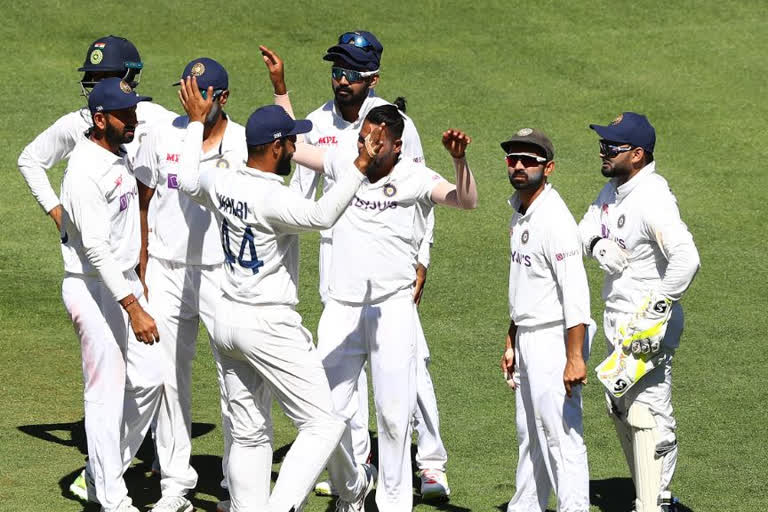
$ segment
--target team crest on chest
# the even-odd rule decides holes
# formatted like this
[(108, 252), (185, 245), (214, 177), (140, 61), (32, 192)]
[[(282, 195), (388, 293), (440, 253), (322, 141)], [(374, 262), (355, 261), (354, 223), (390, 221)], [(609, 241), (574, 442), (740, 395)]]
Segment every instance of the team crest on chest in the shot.
[(229, 163), (226, 159), (222, 158), (217, 161), (216, 166), (218, 168), (222, 168), (226, 169), (230, 168), (230, 164)]
[(392, 183), (385, 185), (383, 189), (384, 195), (388, 197), (392, 197), (396, 194), (397, 190), (395, 186)]
[(626, 219), (624, 214), (621, 214), (618, 219), (617, 226), (618, 224), (618, 228), (623, 228)]
[(528, 230), (526, 230), (522, 233), (521, 237), (521, 241), (524, 245), (525, 244), (528, 242), (529, 238), (529, 234)]

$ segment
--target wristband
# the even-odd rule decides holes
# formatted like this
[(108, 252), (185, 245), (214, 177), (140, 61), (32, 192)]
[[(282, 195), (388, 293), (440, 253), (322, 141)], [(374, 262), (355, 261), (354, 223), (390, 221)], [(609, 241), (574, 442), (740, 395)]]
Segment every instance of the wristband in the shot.
[(603, 238), (599, 237), (595, 237), (590, 240), (589, 245), (589, 254), (593, 256), (593, 252), (595, 245)]
[(123, 310), (127, 310), (129, 306), (137, 302), (138, 300), (134, 295), (134, 298), (130, 301), (125, 304), (124, 304), (121, 306), (125, 309)]

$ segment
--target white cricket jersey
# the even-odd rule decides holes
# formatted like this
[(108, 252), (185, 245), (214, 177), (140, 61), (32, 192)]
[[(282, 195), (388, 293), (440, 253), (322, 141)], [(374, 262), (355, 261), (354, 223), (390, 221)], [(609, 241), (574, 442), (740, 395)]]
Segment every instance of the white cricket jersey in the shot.
[(65, 271), (73, 274), (98, 275), (117, 301), (132, 293), (133, 288), (124, 277), (124, 272), (132, 270), (138, 264), (140, 245), (140, 226), (136, 179), (128, 168), (125, 154), (118, 156), (84, 137), (71, 153), (62, 181), (61, 202), (64, 211), (61, 230), (62, 252)]
[[(18, 167), (34, 196), (45, 212), (49, 212), (60, 203), (59, 198), (48, 180), (47, 171), (59, 162), (69, 157), (78, 141), (85, 140), (85, 133), (92, 125), (91, 113), (86, 106), (60, 118), (25, 147), (18, 159)], [(133, 141), (125, 146), (129, 163), (131, 164), (142, 141), (152, 124), (159, 121), (173, 119), (176, 114), (153, 102), (140, 102), (137, 106), (137, 116), (138, 122)]]
[(586, 252), (595, 237), (609, 238), (629, 252), (628, 265), (620, 274), (606, 274), (602, 294), (607, 309), (633, 314), (649, 292), (657, 292), (677, 301), (689, 286), (699, 266), (699, 256), (692, 237), (687, 227), (680, 217), (676, 199), (669, 188), (667, 181), (655, 172), (655, 162), (651, 162), (623, 185), (617, 187), (614, 178), (606, 184), (579, 224), (582, 239)]
[(509, 300), (510, 318), (517, 326), (534, 327), (562, 321), (566, 328), (590, 323), (590, 301), (588, 283), (582, 259), (581, 245), (577, 224), (558, 192), (548, 183), (524, 214), (519, 213), (520, 201), (518, 192), (507, 201), (515, 211), (510, 222), (510, 255)]
[(299, 250), (297, 234), (302, 231), (327, 229), (338, 219), (365, 178), (351, 162), (336, 174), (338, 181), (334, 189), (317, 202), (307, 199), (283, 184), (283, 177), (244, 166), (227, 169), (209, 169), (197, 174), (202, 137), (202, 123), (189, 123), (183, 156), (184, 168), (179, 178), (180, 188), (213, 211), (220, 231), (220, 237), (224, 254), (225, 279), (222, 284), (223, 293), (233, 300), (254, 305), (294, 305), (298, 303), (297, 290)]
[[(360, 188), (346, 211), (333, 229), (329, 287), (329, 294), (333, 299), (354, 304), (362, 304), (378, 302), (412, 286), (416, 277), (417, 254), (426, 231), (427, 213), (434, 207), (431, 197), (433, 189), (444, 180), (442, 176), (420, 163), (401, 159), (394, 167), (389, 175), (372, 184), (366, 180)], [(344, 144), (339, 150), (326, 153), (324, 172), (335, 180), (336, 175), (353, 161), (357, 153), (350, 151), (350, 144)]]
[[(219, 238), (219, 231), (209, 210), (178, 190), (178, 175), (181, 169), (181, 159), (188, 122), (188, 116), (180, 116), (169, 122), (158, 123), (144, 139), (137, 154), (134, 171), (136, 178), (148, 187), (155, 190), (148, 212), (149, 231), (148, 250), (153, 257), (190, 265), (212, 265), (222, 263), (224, 256)], [(203, 155), (200, 162), (200, 171), (232, 168), (237, 169), (243, 167), (247, 158), (247, 149), (245, 137), (245, 128), (229, 119), (220, 144)]]

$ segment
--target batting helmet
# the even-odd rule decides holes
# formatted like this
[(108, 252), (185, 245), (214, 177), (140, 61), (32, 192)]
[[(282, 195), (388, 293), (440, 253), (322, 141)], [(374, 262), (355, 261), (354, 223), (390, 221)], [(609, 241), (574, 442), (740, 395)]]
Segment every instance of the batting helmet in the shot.
[(143, 65), (138, 50), (129, 40), (116, 36), (111, 35), (97, 39), (89, 46), (84, 63), (78, 70), (85, 73), (80, 83), (84, 89), (91, 89), (103, 76), (96, 77), (96, 74), (104, 73), (108, 76), (118, 76), (135, 88), (138, 84)]

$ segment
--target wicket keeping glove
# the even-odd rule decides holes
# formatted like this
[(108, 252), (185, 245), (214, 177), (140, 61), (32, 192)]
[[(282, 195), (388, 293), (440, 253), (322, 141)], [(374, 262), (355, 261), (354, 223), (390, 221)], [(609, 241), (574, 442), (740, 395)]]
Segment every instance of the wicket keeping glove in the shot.
[(628, 265), (627, 252), (623, 249), (615, 242), (607, 238), (602, 238), (596, 242), (592, 249), (592, 254), (599, 264), (600, 268), (609, 274), (617, 274), (622, 272)]
[(618, 328), (617, 336), (625, 352), (637, 355), (657, 354), (661, 347), (661, 343), (665, 335), (671, 313), (672, 301), (667, 297), (656, 293), (652, 293), (644, 299), (637, 312), (627, 324)]

